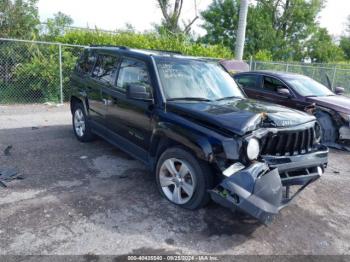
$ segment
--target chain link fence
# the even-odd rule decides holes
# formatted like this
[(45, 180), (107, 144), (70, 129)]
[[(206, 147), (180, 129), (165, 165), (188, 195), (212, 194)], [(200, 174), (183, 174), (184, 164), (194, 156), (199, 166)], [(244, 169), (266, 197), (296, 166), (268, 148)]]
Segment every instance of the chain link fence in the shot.
[[(62, 103), (69, 100), (70, 91), (69, 79), (77, 59), (83, 50), (85, 46), (37, 41), (30, 41), (0, 38), (0, 104), (37, 103), (53, 102), (54, 103)], [(312, 64), (250, 61), (250, 70), (269, 70), (290, 72), (302, 74), (310, 77), (328, 86), (327, 76), (333, 86), (340, 86), (345, 88), (346, 94), (350, 95), (350, 65), (344, 64), (335, 65), (325, 64)]]
[(83, 50), (83, 46), (36, 41), (29, 41), (8, 39), (0, 38), (0, 104), (35, 103), (43, 103), (47, 102), (62, 103), (69, 99), (69, 78), (77, 59)]
[(334, 64), (336, 65), (328, 64), (320, 64), (314, 63), (310, 64), (300, 63), (294, 63), (272, 62), (250, 61), (250, 66), (251, 70), (268, 70), (297, 73), (308, 76), (328, 86), (327, 75), (329, 80), (332, 87), (344, 87), (347, 95), (350, 95), (350, 64)]

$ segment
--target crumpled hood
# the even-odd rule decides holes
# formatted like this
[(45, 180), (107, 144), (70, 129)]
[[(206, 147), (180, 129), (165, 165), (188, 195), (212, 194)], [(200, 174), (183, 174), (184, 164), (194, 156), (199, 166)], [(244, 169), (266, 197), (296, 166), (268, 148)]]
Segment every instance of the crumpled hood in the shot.
[(308, 100), (311, 102), (321, 106), (345, 113), (346, 113), (350, 114), (350, 98), (345, 96), (339, 95), (335, 95), (333, 96), (313, 97), (308, 97)]
[(205, 125), (212, 126), (242, 135), (259, 127), (263, 119), (265, 123), (273, 127), (288, 127), (300, 125), (315, 120), (314, 117), (306, 113), (281, 106), (245, 98), (236, 98), (231, 100), (208, 102), (178, 101), (167, 102), (167, 111), (179, 114), (186, 118), (189, 118), (193, 121), (197, 121)]

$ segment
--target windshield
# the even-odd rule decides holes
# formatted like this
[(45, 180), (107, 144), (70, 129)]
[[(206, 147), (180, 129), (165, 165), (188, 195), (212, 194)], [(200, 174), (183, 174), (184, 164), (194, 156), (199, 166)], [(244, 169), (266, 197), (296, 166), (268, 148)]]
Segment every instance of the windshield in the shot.
[(299, 76), (297, 77), (285, 78), (286, 82), (290, 84), (296, 92), (303, 96), (331, 96), (335, 94), (327, 88), (327, 87), (316, 81), (308, 77)]
[(156, 62), (162, 86), (167, 100), (194, 100), (209, 101), (235, 97), (244, 98), (243, 94), (236, 84), (232, 77), (217, 64), (214, 62), (209, 62), (169, 58), (157, 58)]

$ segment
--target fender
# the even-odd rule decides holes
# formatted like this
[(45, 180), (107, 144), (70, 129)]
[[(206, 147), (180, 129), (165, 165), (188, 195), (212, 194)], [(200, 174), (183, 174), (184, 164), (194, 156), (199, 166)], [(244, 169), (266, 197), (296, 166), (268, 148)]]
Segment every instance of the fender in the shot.
[(172, 123), (160, 122), (162, 123), (158, 123), (154, 130), (151, 139), (151, 147), (152, 149), (150, 153), (153, 157), (155, 154), (157, 149), (158, 143), (162, 138), (166, 138), (171, 140), (188, 148), (195, 153), (198, 158), (207, 161), (212, 162), (213, 158), (213, 154), (214, 154), (212, 146), (209, 142), (208, 138), (203, 135), (201, 135), (197, 132), (192, 132), (185, 128), (179, 126)]
[[(72, 93), (70, 99), (71, 106), (71, 110), (72, 112), (73, 100), (75, 99), (80, 101), (83, 105), (85, 110), (85, 113), (88, 117), (89, 115), (89, 108), (88, 99), (86, 91), (82, 90), (81, 90), (74, 85), (72, 83)], [(73, 82), (73, 77), (71, 81)]]
[[(161, 117), (156, 123), (153, 129), (154, 130), (151, 139), (151, 144), (150, 157), (155, 157), (158, 145), (161, 138), (165, 138), (191, 149), (199, 159), (211, 162), (217, 157), (219, 157), (234, 160), (238, 160), (240, 157), (240, 152), (243, 142), (242, 138), (225, 136), (207, 128), (179, 116), (171, 114), (171, 118), (167, 112), (168, 117), (166, 118)], [(161, 116), (162, 112), (158, 113)]]

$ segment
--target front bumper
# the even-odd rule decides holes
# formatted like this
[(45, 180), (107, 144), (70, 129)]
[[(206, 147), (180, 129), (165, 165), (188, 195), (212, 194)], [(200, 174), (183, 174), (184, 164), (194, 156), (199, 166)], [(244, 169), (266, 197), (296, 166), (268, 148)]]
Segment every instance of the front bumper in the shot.
[(322, 168), (326, 168), (328, 161), (328, 153), (329, 151), (327, 147), (323, 145), (319, 145), (317, 149), (311, 153), (292, 156), (263, 156), (262, 158), (271, 169), (277, 168), (280, 174), (288, 172), (293, 172), (300, 171), (304, 169), (313, 168), (313, 167), (322, 166)]
[[(217, 187), (210, 191), (211, 196), (214, 201), (225, 207), (232, 209), (239, 209), (249, 214), (265, 224), (269, 224), (282, 208), (288, 205), (302, 190), (321, 176), (328, 160), (328, 149), (322, 146), (319, 151), (312, 153), (299, 156), (278, 157), (266, 156), (264, 159), (266, 163), (257, 162), (242, 170), (233, 174), (222, 181)], [(300, 186), (292, 196), (289, 190), (291, 186)]]

